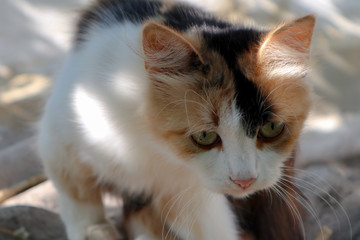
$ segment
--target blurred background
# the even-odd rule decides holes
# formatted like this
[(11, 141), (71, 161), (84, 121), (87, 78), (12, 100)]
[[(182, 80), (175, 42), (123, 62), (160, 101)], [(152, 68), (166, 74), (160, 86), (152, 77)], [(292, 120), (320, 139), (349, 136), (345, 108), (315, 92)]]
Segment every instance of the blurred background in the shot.
[[(346, 209), (360, 209), (360, 202), (355, 201), (360, 193), (360, 10), (360, 0), (231, 0), (185, 0), (207, 9), (228, 20), (252, 26), (272, 27), (281, 22), (313, 13), (318, 17), (312, 46), (313, 68), (309, 82), (314, 88), (314, 106), (300, 141), (297, 166), (325, 179), (326, 184), (338, 186), (337, 193), (348, 202), (341, 200)], [(41, 114), (45, 100), (51, 89), (51, 85), (70, 48), (75, 22), (79, 12), (91, 0), (1, 0), (0, 5), (0, 192), (0, 207), (24, 204), (41, 207), (57, 212), (56, 195), (51, 183), (45, 182), (21, 194), (16, 194), (29, 186), (44, 181), (43, 170), (36, 154), (36, 122)], [(356, 210), (357, 216), (349, 216), (360, 233), (360, 214)], [(9, 188), (12, 192), (15, 185), (15, 194), (8, 194)], [(309, 198), (318, 196), (314, 193)]]

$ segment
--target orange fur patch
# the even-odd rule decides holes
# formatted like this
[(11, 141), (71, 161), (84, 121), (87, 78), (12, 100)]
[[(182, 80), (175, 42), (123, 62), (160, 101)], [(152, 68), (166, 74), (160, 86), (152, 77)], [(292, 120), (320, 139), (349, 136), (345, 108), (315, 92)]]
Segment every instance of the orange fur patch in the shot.
[(185, 159), (189, 159), (192, 154), (204, 151), (208, 151), (194, 144), (190, 136), (196, 132), (216, 130), (220, 120), (220, 115), (225, 102), (227, 107), (231, 108), (233, 101), (234, 94), (233, 77), (222, 58), (216, 53), (204, 53), (205, 60), (210, 61), (212, 67), (208, 72), (204, 73), (200, 70), (187, 75), (172, 75), (170, 76), (163, 72), (153, 71), (149, 70), (151, 82), (147, 110), (151, 127), (155, 134), (168, 143)]
[[(152, 205), (148, 205), (139, 211), (138, 211), (131, 216), (132, 219), (136, 221), (141, 223), (144, 226), (146, 226), (146, 229), (151, 232), (152, 236), (153, 237), (157, 239), (162, 239), (162, 233), (163, 227), (160, 214)], [(168, 233), (168, 239), (179, 239), (170, 231), (169, 230), (167, 226), (166, 225), (164, 229), (165, 235)]]
[[(173, 233), (175, 227), (171, 225), (174, 224), (182, 227), (188, 223), (184, 221), (192, 221), (187, 217), (192, 214), (192, 210), (195, 204), (187, 205), (185, 209), (183, 204), (187, 204), (193, 197), (194, 193), (195, 192), (191, 191), (183, 195), (180, 201), (172, 195), (168, 195), (160, 199), (156, 202), (152, 202), (138, 211), (137, 211), (130, 216), (131, 220), (136, 220), (134, 221), (139, 222), (145, 226), (147, 230), (151, 232), (152, 236), (157, 239), (181, 239)], [(192, 233), (197, 237), (194, 239), (203, 239), (202, 234), (200, 228), (196, 222), (192, 226)]]
[(67, 192), (67, 194), (75, 200), (79, 202), (93, 204), (97, 204), (101, 203), (101, 192), (100, 188), (96, 183), (96, 179), (93, 175), (93, 170), (89, 165), (84, 163), (80, 161), (76, 154), (72, 149), (71, 146), (67, 146), (66, 151), (68, 158), (73, 160), (67, 164), (69, 165), (63, 168), (59, 168), (55, 163), (51, 163), (49, 167), (52, 173), (52, 176), (56, 182), (60, 183), (62, 190)]

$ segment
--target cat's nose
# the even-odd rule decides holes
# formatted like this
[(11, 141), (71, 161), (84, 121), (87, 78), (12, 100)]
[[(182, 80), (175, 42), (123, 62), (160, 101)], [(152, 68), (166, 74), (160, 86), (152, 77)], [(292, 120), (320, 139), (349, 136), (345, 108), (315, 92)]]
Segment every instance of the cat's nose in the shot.
[(234, 183), (241, 187), (244, 191), (246, 189), (256, 180), (255, 176), (254, 178), (244, 179), (234, 179), (236, 180), (231, 179)]

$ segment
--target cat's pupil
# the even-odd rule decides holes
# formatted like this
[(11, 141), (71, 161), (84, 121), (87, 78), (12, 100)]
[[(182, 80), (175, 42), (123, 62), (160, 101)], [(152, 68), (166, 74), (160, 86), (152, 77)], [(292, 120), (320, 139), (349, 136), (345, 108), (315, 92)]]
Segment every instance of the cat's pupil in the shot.
[(203, 139), (205, 139), (207, 135), (207, 132), (203, 132), (202, 135)]
[(272, 122), (271, 124), (271, 128), (273, 131), (275, 127), (275, 123)]

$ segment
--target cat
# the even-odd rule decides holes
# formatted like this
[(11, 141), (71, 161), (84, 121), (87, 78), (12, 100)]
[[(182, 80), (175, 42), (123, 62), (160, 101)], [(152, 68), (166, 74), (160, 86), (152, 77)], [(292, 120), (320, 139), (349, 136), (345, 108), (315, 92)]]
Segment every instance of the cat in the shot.
[(139, 0), (98, 0), (84, 11), (78, 23), (73, 48), (55, 83), (40, 123), (39, 152), (48, 175), (58, 191), (61, 214), (69, 240), (82, 240), (96, 236), (103, 239), (119, 239), (118, 231), (105, 219), (101, 193), (105, 191), (123, 195), (125, 203), (125, 215), (131, 239), (242, 239), (242, 233), (238, 220), (250, 216), (237, 205), (255, 207), (245, 201), (268, 189), (274, 189), (291, 164), (288, 164), (311, 104), (310, 92), (306, 79), (309, 66), (310, 45), (316, 17), (311, 15), (280, 25), (269, 31), (244, 26), (223, 21), (202, 10), (186, 4)]

